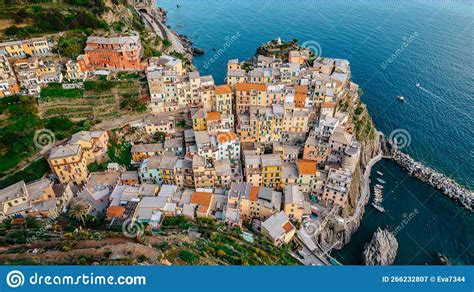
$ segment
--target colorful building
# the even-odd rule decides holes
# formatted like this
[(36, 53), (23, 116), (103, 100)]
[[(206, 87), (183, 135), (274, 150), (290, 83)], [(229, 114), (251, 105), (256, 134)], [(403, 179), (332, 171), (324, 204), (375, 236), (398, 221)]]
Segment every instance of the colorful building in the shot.
[(138, 33), (127, 36), (109, 37), (93, 36), (89, 36), (86, 42), (85, 52), (87, 65), (97, 69), (122, 70), (141, 70), (141, 51), (142, 47)]
[(53, 173), (57, 175), (61, 183), (67, 183), (71, 182), (76, 185), (84, 184), (86, 182), (88, 174), (87, 161), (86, 156), (80, 145), (78, 144), (71, 145), (67, 144), (68, 145), (55, 147), (51, 149), (48, 161), (49, 164)]

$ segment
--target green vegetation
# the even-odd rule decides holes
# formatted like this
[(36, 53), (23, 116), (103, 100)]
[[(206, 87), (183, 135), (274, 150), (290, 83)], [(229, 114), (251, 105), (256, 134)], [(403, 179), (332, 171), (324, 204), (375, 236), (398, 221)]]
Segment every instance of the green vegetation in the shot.
[(54, 132), (57, 140), (62, 140), (69, 137), (75, 133), (82, 131), (86, 131), (90, 130), (92, 125), (91, 121), (87, 120), (82, 121), (74, 123), (68, 117), (64, 116), (58, 116), (56, 117), (52, 117), (44, 120), (45, 128), (46, 128)]
[(102, 79), (84, 81), (84, 89), (74, 89), (64, 90), (60, 88), (53, 87), (47, 91), (39, 100), (39, 106), (40, 114), (44, 119), (61, 116), (65, 116), (69, 118), (73, 121), (90, 120), (95, 123), (101, 120), (115, 118), (131, 110), (141, 111), (146, 108), (138, 103), (134, 103), (131, 100), (128, 107), (125, 103), (122, 109), (120, 107), (120, 102), (130, 97), (139, 95), (139, 83), (137, 74), (122, 72), (118, 79), (108, 80)]
[(124, 94), (121, 101), (120, 102), (120, 108), (123, 109), (129, 110), (131, 111), (142, 112), (146, 111), (146, 106), (144, 102), (139, 98), (138, 94), (132, 94), (134, 93), (130, 94)]
[(112, 136), (111, 136), (109, 141), (107, 154), (110, 159), (111, 162), (114, 162), (124, 166), (129, 166), (131, 162), (131, 144), (126, 142), (124, 138), (120, 139), (120, 142), (114, 135)]
[(359, 106), (354, 110), (354, 114), (358, 116), (364, 111), (364, 107), (360, 106)]
[(178, 254), (178, 257), (182, 260), (188, 264), (194, 264), (199, 258), (199, 256), (188, 250), (184, 249), (185, 250), (181, 250)]
[(94, 161), (94, 162), (88, 165), (88, 168), (89, 172), (96, 172), (105, 171), (107, 169), (108, 161), (100, 163)]
[(162, 222), (162, 226), (167, 227), (173, 227), (177, 228), (186, 229), (190, 226), (190, 222), (183, 216), (178, 216), (176, 217), (165, 217)]
[(170, 47), (172, 45), (171, 41), (167, 39), (163, 39), (162, 42), (165, 47)]
[(80, 55), (84, 53), (84, 49), (86, 45), (87, 36), (91, 33), (84, 33), (80, 31), (69, 31), (59, 38), (58, 43), (58, 53), (63, 57), (67, 57), (75, 59)]
[[(42, 120), (38, 115), (38, 108), (36, 102), (35, 97), (25, 96), (10, 96), (0, 99), (0, 115), (2, 118), (0, 121), (0, 177), (6, 175), (6, 172), (16, 166), (23, 160), (31, 156), (39, 150), (34, 143), (34, 138), (36, 131), (45, 128), (52, 131), (56, 140), (61, 140), (81, 130), (88, 130), (91, 126), (91, 122), (87, 121), (73, 122), (67, 117), (63, 116), (51, 117)], [(44, 161), (42, 162), (32, 163), (29, 167), (22, 172), (20, 172), (17, 180), (32, 177), (39, 178), (46, 172), (44, 166)], [(44, 89), (48, 97), (69, 95), (63, 91), (59, 84), (55, 84)], [(78, 94), (76, 90), (72, 90), (73, 94)]]
[(26, 182), (30, 182), (38, 179), (42, 177), (51, 170), (45, 158), (41, 158), (32, 162), (27, 167), (20, 171), (12, 175), (0, 180), (0, 189), (4, 188), (17, 182), (23, 180)]
[(41, 92), (40, 99), (44, 100), (48, 100), (54, 98), (82, 98), (83, 96), (83, 90), (81, 89), (63, 89), (61, 83), (51, 83), (47, 86), (43, 88), (42, 88)]
[(63, 31), (90, 29), (108, 29), (108, 24), (99, 17), (108, 10), (104, 0), (82, 1), (71, 1), (73, 0), (57, 1), (39, 0), (33, 1), (11, 0), (3, 0), (0, 6), (0, 19), (14, 19), (16, 23), (27, 24), (20, 27), (15, 25), (8, 27), (3, 33), (9, 37), (14, 37), (18, 39), (32, 37), (30, 36), (41, 35)]
[(26, 97), (11, 96), (0, 99), (0, 115), (4, 116), (0, 125), (0, 173), (1, 173), (17, 165), (20, 161), (29, 156), (36, 151), (34, 144), (34, 137), (35, 131), (42, 128), (42, 121), (37, 115), (38, 111), (34, 97)]
[(216, 264), (239, 265), (294, 265), (298, 262), (289, 255), (290, 245), (279, 247), (275, 247), (267, 238), (256, 234), (254, 243), (247, 243), (241, 236), (241, 228), (230, 228), (219, 222), (211, 219), (203, 219), (199, 218), (194, 222), (190, 222), (185, 218), (181, 216), (179, 217), (165, 217), (162, 226), (163, 231), (179, 229), (186, 230), (191, 226), (195, 227), (202, 236), (190, 243), (184, 242), (182, 244), (176, 243), (156, 245), (155, 247), (164, 253), (164, 256), (172, 262), (180, 261), (184, 264)]
[(154, 134), (153, 140), (157, 142), (164, 142), (165, 140), (166, 133), (158, 131)]
[(362, 141), (366, 141), (375, 139), (376, 135), (376, 130), (374, 126), (371, 118), (363, 105), (359, 104), (353, 111), (350, 111), (351, 117), (353, 121), (357, 140)]
[(112, 81), (104, 80), (98, 79), (100, 80), (89, 80), (84, 82), (84, 89), (88, 91), (94, 91), (98, 93), (103, 93), (111, 90), (118, 84)]

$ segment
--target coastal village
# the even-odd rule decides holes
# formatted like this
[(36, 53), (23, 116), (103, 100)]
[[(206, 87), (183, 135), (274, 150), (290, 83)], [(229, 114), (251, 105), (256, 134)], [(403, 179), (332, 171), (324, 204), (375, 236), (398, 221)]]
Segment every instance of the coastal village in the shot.
[[(102, 218), (106, 229), (134, 226), (141, 230), (131, 236), (140, 237), (142, 232), (159, 233), (165, 218), (185, 218), (191, 221), (206, 219), (220, 222), (230, 228), (243, 229), (242, 237), (250, 243), (258, 233), (264, 236), (274, 245), (279, 247), (292, 243), (301, 247), (290, 252), (301, 264), (312, 265), (338, 264), (329, 255), (331, 248), (321, 247), (320, 232), (329, 225), (342, 229), (361, 205), (351, 197), (351, 192), (358, 193), (358, 186), (353, 186), (355, 178), (359, 181), (363, 141), (358, 140), (361, 127), (355, 123), (352, 110), (361, 108), (359, 86), (351, 81), (350, 61), (319, 56), (292, 41), (272, 40), (259, 49), (260, 54), (249, 60), (228, 60), (225, 84), (215, 84), (213, 76), (203, 76), (185, 64), (184, 59), (169, 55), (144, 58), (140, 35), (135, 31), (118, 35), (92, 35), (88, 37), (84, 51), (74, 59), (59, 58), (55, 52), (55, 40), (43, 37), (0, 43), (0, 98), (15, 95), (41, 96), (41, 90), (51, 84), (60, 84), (63, 90), (82, 88), (87, 80), (111, 80), (124, 72), (144, 76), (148, 92), (143, 94), (147, 109), (139, 119), (127, 122), (114, 129), (94, 129), (80, 131), (47, 149), (46, 156), (51, 172), (37, 181), (20, 181), (0, 190), (0, 218), (20, 222), (27, 217), (53, 221), (62, 214), (81, 209), (81, 216)], [(130, 144), (130, 161), (125, 165), (109, 160), (109, 149), (112, 137)], [(375, 139), (379, 134), (369, 127), (366, 138)], [(90, 165), (104, 165), (99, 171)]]

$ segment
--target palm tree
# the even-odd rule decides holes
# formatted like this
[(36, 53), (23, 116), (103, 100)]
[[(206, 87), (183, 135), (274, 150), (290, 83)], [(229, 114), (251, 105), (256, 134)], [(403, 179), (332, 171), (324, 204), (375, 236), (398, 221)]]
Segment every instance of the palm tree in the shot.
[(77, 220), (82, 222), (83, 226), (85, 226), (85, 219), (89, 208), (86, 203), (82, 202), (78, 202), (73, 205), (72, 206), (68, 213), (69, 216)]

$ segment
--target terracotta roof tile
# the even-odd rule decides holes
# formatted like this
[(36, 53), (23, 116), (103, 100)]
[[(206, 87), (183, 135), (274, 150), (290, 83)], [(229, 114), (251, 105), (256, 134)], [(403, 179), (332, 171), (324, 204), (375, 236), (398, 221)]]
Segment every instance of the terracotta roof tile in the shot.
[(121, 218), (123, 215), (125, 211), (125, 208), (121, 206), (110, 206), (107, 210), (107, 217), (110, 218)]
[(216, 87), (215, 92), (217, 94), (225, 94), (232, 93), (232, 91), (229, 85), (220, 85)]
[(285, 231), (285, 233), (288, 233), (294, 229), (292, 228), (294, 228), (290, 222), (286, 222), (282, 227)]
[(307, 90), (307, 86), (305, 85), (296, 85), (294, 86), (295, 92), (295, 93), (299, 93), (306, 94), (308, 89)]
[(258, 195), (260, 191), (260, 187), (258, 186), (251, 186), (250, 191), (250, 200), (252, 201), (256, 201), (258, 197)]
[(336, 107), (336, 103), (332, 102), (323, 102), (322, 105), (322, 107), (327, 108), (334, 108)]
[(208, 112), (207, 115), (207, 121), (216, 121), (221, 119), (221, 115), (220, 112)]
[(298, 167), (298, 172), (299, 174), (310, 175), (315, 175), (317, 171), (317, 162), (309, 160), (304, 160), (300, 159), (297, 163)]
[(217, 134), (217, 139), (219, 144), (220, 144), (228, 142), (235, 140), (235, 133), (231, 132), (221, 132)]
[(257, 84), (251, 83), (253, 84), (245, 83), (235, 84), (237, 92), (238, 91), (246, 91), (255, 90), (262, 91), (266, 91), (266, 85), (264, 84)]
[(193, 192), (191, 196), (190, 204), (195, 204), (199, 206), (198, 211), (201, 212), (207, 212), (211, 204), (212, 197), (212, 193), (206, 192)]

